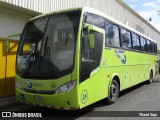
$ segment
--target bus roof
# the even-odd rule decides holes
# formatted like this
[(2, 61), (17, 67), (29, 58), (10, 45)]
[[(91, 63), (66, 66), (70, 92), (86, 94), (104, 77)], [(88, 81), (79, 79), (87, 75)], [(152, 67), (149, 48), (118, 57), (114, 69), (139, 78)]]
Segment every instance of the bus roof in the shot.
[(106, 15), (106, 14), (99, 11), (95, 9), (87, 7), (78, 7), (80, 8), (75, 8), (60, 10), (44, 14), (42, 14), (33, 18), (30, 19), (30, 21), (43, 17), (58, 13), (70, 11), (77, 10), (81, 10), (84, 12), (82, 13), (87, 12), (92, 13), (100, 16), (105, 18), (110, 21), (112, 21), (112, 22), (117, 24), (123, 27), (128, 29), (129, 30), (142, 36), (156, 43), (156, 41), (143, 34), (136, 30), (130, 27), (119, 21), (108, 15)]
[(65, 9), (51, 12), (39, 15), (30, 19), (29, 21), (30, 21), (43, 17), (48, 16), (53, 14), (65, 12), (77, 10), (82, 10), (84, 8), (73, 8), (69, 9)]
[(83, 10), (84, 12), (88, 12), (91, 13), (96, 14), (105, 18), (110, 21), (112, 21), (112, 22), (117, 24), (123, 27), (128, 29), (129, 30), (142, 36), (156, 43), (156, 41), (143, 34), (138, 31), (137, 31), (134, 29), (130, 27), (119, 21), (108, 15), (106, 15), (106, 14), (92, 8), (84, 7)]

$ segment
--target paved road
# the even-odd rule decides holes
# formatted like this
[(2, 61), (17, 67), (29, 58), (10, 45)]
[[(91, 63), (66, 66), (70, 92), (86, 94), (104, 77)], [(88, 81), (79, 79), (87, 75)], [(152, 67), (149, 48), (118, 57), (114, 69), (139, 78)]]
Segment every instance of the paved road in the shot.
[[(77, 114), (79, 114), (75, 117), (72, 118), (75, 119), (93, 119), (93, 118), (93, 117), (87, 117), (87, 118), (84, 116), (90, 115), (88, 116), (98, 114), (98, 112), (97, 113), (93, 111), (159, 111), (160, 111), (160, 82), (160, 76), (156, 76), (154, 79), (154, 83), (150, 84), (143, 83), (121, 92), (118, 100), (115, 104), (109, 105), (104, 104), (102, 101), (96, 103), (85, 108), (81, 110), (83, 112), (76, 111), (72, 111), (68, 113), (66, 113), (70, 116)], [(52, 110), (50, 109), (44, 108), (27, 105), (20, 104), (16, 102), (15, 97), (10, 97), (6, 98), (1, 98), (0, 101), (0, 111), (16, 111), (21, 112), (30, 111), (35, 112), (38, 110), (42, 112), (47, 111), (48, 114), (49, 112), (49, 116), (52, 117), (59, 115), (62, 115), (67, 112), (65, 111)], [(116, 119), (122, 120), (124, 119), (135, 120), (135, 118), (124, 118), (120, 117), (118, 118), (114, 118), (110, 117), (109, 119), (118, 120)], [(94, 119), (100, 120), (98, 119), (105, 119), (107, 118), (101, 117), (100, 118), (96, 117), (95, 116)], [(160, 118), (147, 118), (150, 120), (160, 119)], [(119, 114), (116, 112), (110, 112), (112, 113), (107, 113), (110, 114)], [(136, 118), (138, 120), (143, 118)], [(105, 112), (101, 112), (104, 114), (105, 114)], [(160, 112), (159, 113), (158, 115), (160, 116)], [(126, 113), (129, 114), (129, 113), (130, 112)]]

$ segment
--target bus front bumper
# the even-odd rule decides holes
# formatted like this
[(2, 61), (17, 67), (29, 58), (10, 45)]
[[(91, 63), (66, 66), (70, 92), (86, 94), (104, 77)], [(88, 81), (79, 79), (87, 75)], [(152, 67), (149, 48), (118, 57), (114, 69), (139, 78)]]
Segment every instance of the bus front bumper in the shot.
[(57, 94), (52, 94), (54, 95), (48, 94), (39, 94), (26, 92), (17, 88), (16, 89), (16, 100), (21, 103), (30, 104), (37, 106), (46, 107), (55, 109), (68, 110), (72, 110), (79, 109), (78, 99), (77, 94), (77, 88), (73, 88), (71, 91), (67, 92), (65, 92)]

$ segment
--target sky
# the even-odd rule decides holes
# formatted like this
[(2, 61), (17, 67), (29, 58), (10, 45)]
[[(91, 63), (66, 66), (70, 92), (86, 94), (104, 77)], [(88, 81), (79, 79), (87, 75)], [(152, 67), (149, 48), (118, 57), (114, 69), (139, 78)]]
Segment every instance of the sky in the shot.
[(122, 0), (128, 5), (139, 14), (145, 19), (147, 20), (148, 19), (151, 17), (152, 21), (150, 23), (156, 28), (160, 31), (160, 12), (157, 11), (160, 11), (160, 0)]

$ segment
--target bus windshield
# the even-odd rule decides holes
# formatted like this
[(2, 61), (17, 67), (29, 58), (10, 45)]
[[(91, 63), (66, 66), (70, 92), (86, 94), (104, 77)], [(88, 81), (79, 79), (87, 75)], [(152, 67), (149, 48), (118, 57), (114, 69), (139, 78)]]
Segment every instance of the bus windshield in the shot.
[(55, 76), (55, 75), (63, 72), (70, 71), (73, 69), (74, 58), (75, 54), (75, 48), (78, 30), (79, 21), (80, 17), (80, 12), (78, 11), (71, 11), (73, 12), (61, 13), (57, 14), (43, 17), (35, 20), (29, 21), (26, 25), (21, 36), (21, 37), (18, 50), (17, 63), (17, 73), (18, 73), (24, 76), (34, 76), (38, 77), (38, 76), (42, 77)]

